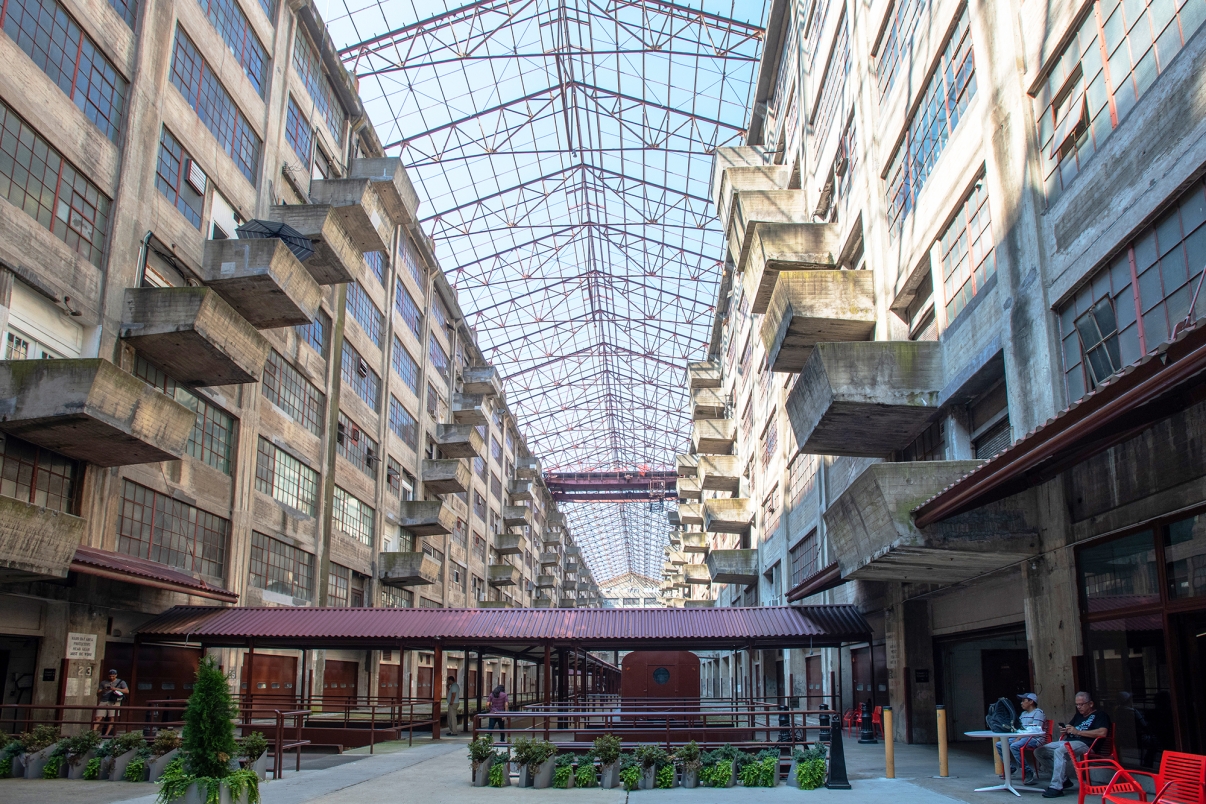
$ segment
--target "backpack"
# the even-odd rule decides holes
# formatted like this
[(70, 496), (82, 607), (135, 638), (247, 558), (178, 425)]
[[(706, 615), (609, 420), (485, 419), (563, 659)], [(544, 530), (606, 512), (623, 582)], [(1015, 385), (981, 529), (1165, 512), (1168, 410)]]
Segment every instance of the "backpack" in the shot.
[(988, 727), (990, 731), (999, 733), (1012, 732), (1021, 728), (1020, 718), (1012, 703), (1006, 698), (1002, 697), (989, 706), (986, 721)]

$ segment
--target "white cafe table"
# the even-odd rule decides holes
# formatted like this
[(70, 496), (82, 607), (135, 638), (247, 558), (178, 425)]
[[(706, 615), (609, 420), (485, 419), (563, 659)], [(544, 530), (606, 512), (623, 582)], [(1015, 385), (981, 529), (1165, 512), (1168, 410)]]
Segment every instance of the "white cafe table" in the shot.
[[(1029, 736), (1041, 736), (1043, 732), (996, 732), (985, 730), (964, 732), (968, 737), (992, 739), (996, 744), (992, 747), (994, 751), (1004, 751), (997, 756), (1003, 756), (1004, 776), (1003, 784), (980, 788), (976, 788), (975, 792), (1006, 790), (1020, 797), (1019, 789), (1012, 785), (1011, 776), (1009, 769), (1010, 756), (1008, 741)], [(1035, 792), (1041, 792), (1041, 787), (1027, 787), (1023, 786), (1020, 789)]]

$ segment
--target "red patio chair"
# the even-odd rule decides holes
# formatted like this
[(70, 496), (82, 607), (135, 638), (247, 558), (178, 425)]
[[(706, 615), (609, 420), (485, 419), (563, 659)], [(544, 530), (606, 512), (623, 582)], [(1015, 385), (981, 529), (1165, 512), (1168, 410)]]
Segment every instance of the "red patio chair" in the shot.
[(872, 712), (872, 718), (873, 733), (877, 732), (878, 737), (883, 738), (882, 712), (883, 708), (882, 706), (875, 706)]
[[(1078, 804), (1083, 804), (1087, 795), (1101, 796), (1111, 785), (1116, 793), (1138, 793), (1143, 802), (1143, 789), (1132, 779), (1119, 782), (1118, 774), (1124, 771), (1121, 766), (1115, 759), (1106, 757), (1093, 758), (1087, 753), (1084, 759), (1078, 760), (1071, 747), (1065, 745), (1077, 776), (1078, 791)], [(1093, 780), (1093, 771), (1101, 772), (1097, 780)], [(1105, 776), (1109, 777), (1108, 781), (1103, 780)]]
[[(1025, 746), (1019, 752), (1021, 759), (1021, 777), (1024, 782), (1026, 776), (1026, 756), (1028, 752), (1033, 755), (1038, 747), (1032, 741)], [(1045, 743), (1053, 742), (1054, 738), (1054, 734), (1055, 722), (1048, 719), (1045, 723), (1046, 730)], [(1037, 759), (1033, 763), (1037, 771)]]
[(1096, 738), (1090, 743), (1088, 752), (1085, 757), (1093, 759), (1112, 759), (1116, 764), (1120, 764), (1120, 762), (1115, 741), (1115, 726), (1112, 722), (1108, 729), (1107, 736)]
[(1136, 800), (1118, 794), (1138, 792), (1138, 801), (1145, 802), (1149, 801), (1144, 790), (1134, 777), (1145, 776), (1152, 780), (1156, 793), (1154, 798), (1150, 799), (1151, 804), (1206, 804), (1206, 756), (1178, 752), (1166, 751), (1162, 757), (1160, 771), (1156, 773), (1119, 769), (1102, 794), (1102, 804), (1130, 804)]
[(848, 736), (852, 736), (855, 726), (858, 722), (859, 718), (858, 712), (853, 708), (845, 711), (842, 716), (842, 725)]

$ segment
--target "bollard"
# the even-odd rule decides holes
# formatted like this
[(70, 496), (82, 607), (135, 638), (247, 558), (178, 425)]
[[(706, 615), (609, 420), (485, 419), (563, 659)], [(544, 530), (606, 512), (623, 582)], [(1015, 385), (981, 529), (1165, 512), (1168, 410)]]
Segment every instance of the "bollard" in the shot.
[(859, 744), (875, 744), (878, 742), (874, 733), (874, 726), (872, 722), (871, 705), (870, 701), (866, 701), (861, 705), (860, 724), (860, 737), (858, 741)]
[(944, 705), (937, 705), (937, 731), (939, 766), (939, 778), (949, 778), (948, 745), (948, 739), (946, 719), (946, 713)]
[(894, 758), (894, 738), (892, 730), (892, 711), (891, 706), (884, 706), (882, 710), (882, 725), (884, 733), (885, 745), (885, 775), (887, 779), (895, 779)]
[(998, 741), (994, 739), (992, 742), (992, 746), (994, 762), (994, 771), (1000, 777), (1003, 773), (1003, 763), (1000, 753)]
[[(818, 739), (823, 742), (827, 742), (831, 740), (830, 731), (830, 715), (826, 714), (819, 715), (820, 730)], [(827, 703), (821, 703), (819, 709), (828, 711), (829, 707)]]
[(826, 785), (826, 789), (850, 790), (851, 786), (849, 782), (844, 756), (844, 750), (842, 740), (842, 728), (831, 728), (831, 737), (829, 755), (828, 775)]

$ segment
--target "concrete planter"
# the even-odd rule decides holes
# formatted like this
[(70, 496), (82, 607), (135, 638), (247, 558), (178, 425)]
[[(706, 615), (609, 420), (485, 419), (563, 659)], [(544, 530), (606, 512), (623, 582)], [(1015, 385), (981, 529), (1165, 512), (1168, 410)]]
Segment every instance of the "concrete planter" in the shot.
[(476, 764), (471, 767), (472, 786), (477, 787), (484, 787), (488, 786), (489, 776), (489, 772), (493, 763), (485, 761)]
[(139, 750), (133, 749), (114, 758), (110, 767), (109, 780), (114, 781), (124, 781), (124, 775), (128, 765), (136, 756)]
[(258, 778), (262, 781), (266, 780), (268, 760), (268, 752), (266, 751), (250, 765), (251, 769), (254, 770)]
[(179, 749), (174, 749), (159, 757), (151, 759), (148, 763), (148, 772), (149, 781), (156, 782), (162, 775), (168, 764), (179, 755)]
[[(198, 784), (194, 783), (187, 788), (183, 797), (177, 800), (178, 804), (205, 804), (206, 792)], [(220, 804), (248, 804), (249, 796), (249, 791), (245, 791), (237, 800), (233, 798), (227, 785), (223, 783), (220, 787)]]
[(553, 774), (555, 767), (555, 761), (551, 758), (532, 770), (531, 766), (525, 765), (520, 768), (520, 787), (531, 787), (535, 789), (545, 789), (551, 787)]
[(95, 757), (95, 750), (89, 750), (83, 754), (75, 757), (71, 757), (66, 764), (67, 768), (67, 778), (75, 780), (82, 779), (87, 766), (88, 762)]
[(682, 770), (680, 778), (682, 787), (690, 789), (698, 788), (699, 782), (699, 770), (697, 768), (690, 770)]
[(620, 787), (619, 770), (619, 761), (603, 766), (600, 775), (600, 787), (606, 789), (612, 789)]
[(24, 754), (23, 760), (24, 772), (24, 778), (29, 779), (41, 779), (45, 766), (58, 743), (55, 743), (37, 752), (28, 753)]
[(638, 784), (638, 789), (647, 790), (651, 790), (655, 789), (657, 768), (654, 766), (647, 768), (642, 768), (640, 778)]
[(797, 779), (798, 761), (793, 759), (789, 767), (788, 774), (786, 778), (786, 784), (790, 787), (794, 787), (798, 788), (799, 784)]
[(10, 778), (24, 778), (24, 754), (18, 754), (11, 759)]

